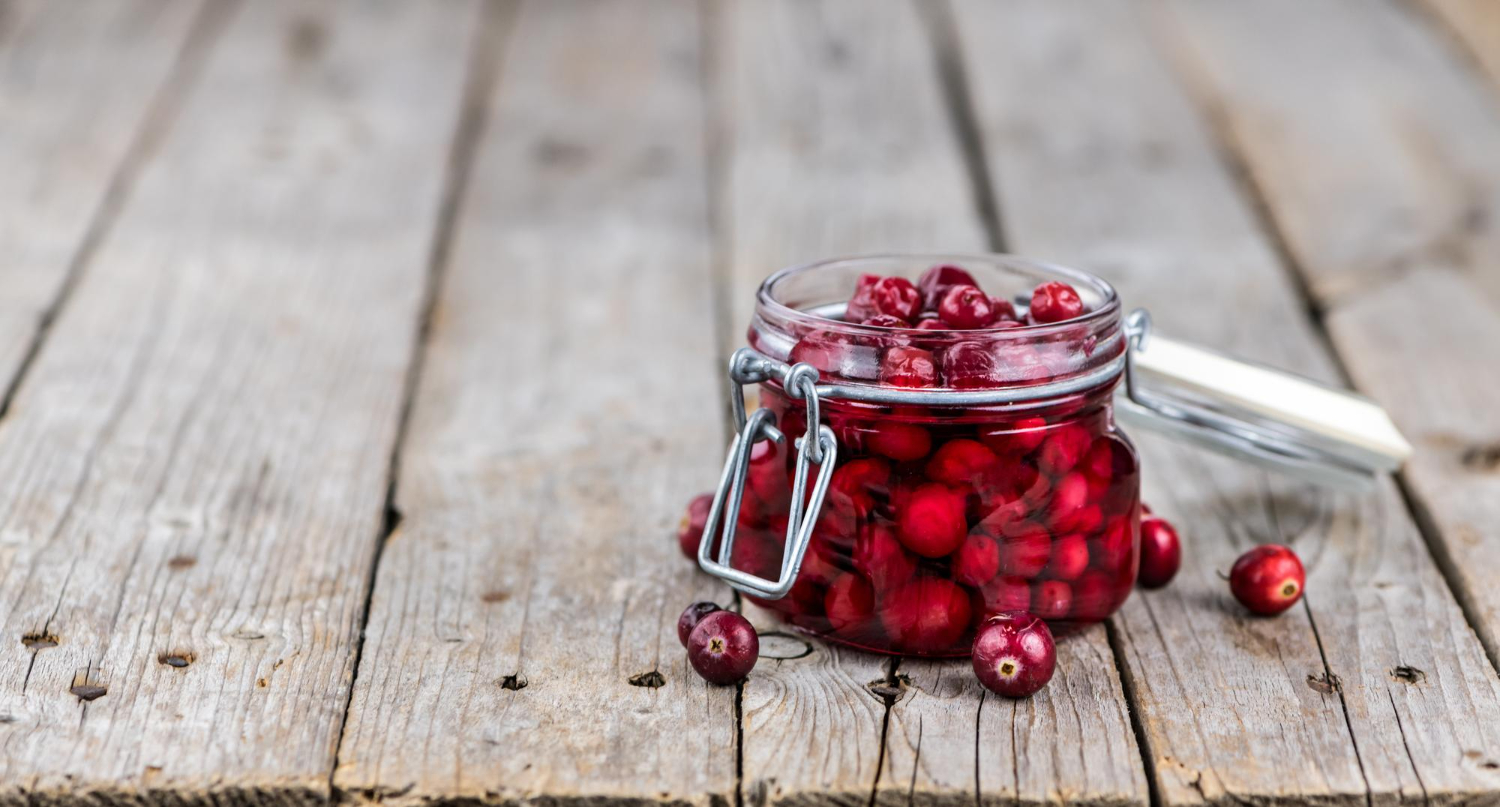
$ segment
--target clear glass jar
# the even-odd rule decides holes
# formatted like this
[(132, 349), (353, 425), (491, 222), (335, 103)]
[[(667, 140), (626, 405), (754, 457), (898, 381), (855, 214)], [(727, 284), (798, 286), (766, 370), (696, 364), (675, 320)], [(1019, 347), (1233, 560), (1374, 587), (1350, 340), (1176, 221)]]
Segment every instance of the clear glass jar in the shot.
[[(1112, 400), (1127, 346), (1119, 301), (1112, 287), (1093, 275), (1006, 256), (926, 255), (842, 258), (784, 270), (762, 284), (748, 338), (751, 349), (776, 362), (814, 365), (821, 388), (838, 387), (819, 398), (820, 416), (838, 442), (832, 476), (794, 582), (785, 597), (750, 597), (781, 614), (794, 627), (832, 640), (874, 651), (926, 656), (966, 656), (976, 626), (987, 614), (1030, 609), (1059, 630), (1098, 622), (1117, 610), (1132, 590), (1139, 560), (1139, 457), (1114, 420)], [(987, 330), (948, 331), (864, 326), (839, 319), (860, 275), (902, 276), (912, 280), (937, 263), (962, 266), (990, 295), (1027, 295), (1039, 283), (1058, 279), (1076, 288), (1086, 307), (1085, 315), (1062, 323)], [(750, 452), (729, 565), (770, 581), (783, 570), (798, 440), (806, 432), (807, 405), (771, 377), (760, 384), (760, 400), (786, 439), (760, 439)], [(891, 371), (893, 352), (936, 365), (934, 384), (914, 390), (911, 379)], [(924, 393), (903, 404), (858, 399), (891, 388)]]

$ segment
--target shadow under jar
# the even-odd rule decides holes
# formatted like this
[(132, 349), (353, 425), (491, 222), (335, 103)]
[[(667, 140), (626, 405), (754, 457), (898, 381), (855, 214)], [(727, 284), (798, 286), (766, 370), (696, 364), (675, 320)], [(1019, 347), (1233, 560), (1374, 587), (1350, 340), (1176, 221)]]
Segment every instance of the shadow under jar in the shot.
[[(774, 377), (762, 377), (760, 403), (775, 418), (770, 437), (750, 442), (728, 566), (771, 582), (795, 572), (789, 591), (779, 598), (746, 594), (803, 631), (867, 650), (925, 656), (967, 656), (976, 626), (991, 613), (1031, 610), (1059, 631), (1097, 622), (1112, 614), (1131, 592), (1138, 568), (1140, 504), (1138, 456), (1114, 421), (1112, 401), (1127, 347), (1119, 300), (1110, 285), (1089, 274), (1004, 256), (929, 255), (839, 259), (783, 270), (762, 285), (747, 340), (759, 358), (786, 365), (805, 363), (817, 369), (819, 421), (831, 430), (836, 448), (823, 500), (809, 529), (799, 568), (785, 553), (793, 506), (799, 439), (807, 432), (808, 402)], [(1063, 281), (1078, 291), (1085, 313), (1060, 323), (959, 331), (882, 327), (844, 321), (845, 305), (863, 274), (916, 278), (938, 263), (961, 266), (989, 294), (1011, 299), (1046, 281)], [(802, 501), (816, 487), (809, 470)]]

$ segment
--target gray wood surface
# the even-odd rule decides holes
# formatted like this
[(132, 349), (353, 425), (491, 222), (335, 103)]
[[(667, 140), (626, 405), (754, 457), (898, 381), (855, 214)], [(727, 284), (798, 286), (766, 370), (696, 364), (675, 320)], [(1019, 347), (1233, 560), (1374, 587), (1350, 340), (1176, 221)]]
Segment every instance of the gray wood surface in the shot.
[[(1112, 624), (1164, 803), (1304, 801), (1353, 804), (1427, 798), (1452, 802), (1488, 794), (1498, 783), (1485, 766), (1500, 750), (1493, 717), (1500, 708), (1500, 685), (1391, 485), (1372, 497), (1322, 492), (1192, 449), (1181, 448), (1135, 429), (1145, 460), (1147, 501), (1176, 522), (1185, 537), (1185, 568), (1168, 590), (1137, 593)], [(960, 4), (960, 26), (1005, 233), (1017, 250), (1090, 268), (1117, 281), (1128, 304), (1149, 306), (1162, 332), (1330, 380), (1337, 374), (1290, 278), (1211, 135), (1153, 42), (1141, 5), (1122, 2), (1075, 7), (1038, 1)], [(1289, 543), (1310, 567), (1305, 605), (1277, 619), (1250, 619), (1232, 600), (1219, 576), (1249, 544)], [(1424, 680), (1405, 684), (1389, 672), (1404, 665), (1422, 669)], [(1047, 80), (1060, 89), (1044, 95), (1027, 91)], [(1275, 31), (1296, 28), (1288, 18)]]
[(1424, 0), (1426, 5), (1451, 35), (1460, 41), (1463, 47), (1490, 75), (1496, 82), (1500, 82), (1500, 5), (1488, 0)]
[[(0, 387), (6, 386), (29, 354), (39, 331), (49, 319), (70, 277), (107, 228), (154, 133), (170, 118), (181, 88), (212, 29), (196, 3), (139, 0), (94, 6), (27, 0), (6, 5), (0, 32), (0, 236)], [(192, 37), (195, 20), (204, 23), (198, 37)]]
[(468, 14), (453, 4), (389, 5), (271, 2), (246, 4), (229, 21), (103, 242), (87, 265), (0, 428), (0, 623), (7, 627), (0, 668), (0, 803), (214, 800), (323, 801), (345, 709), (367, 585), (382, 527), (382, 502), (439, 208), (444, 163), (458, 111)]
[[(731, 286), (726, 350), (742, 342), (756, 283), (775, 268), (820, 257), (887, 250), (984, 250), (987, 239), (925, 27), (914, 6), (903, 4), (744, 2), (725, 6), (713, 31), (722, 58), (715, 66), (721, 102), (718, 127), (725, 169), (720, 243)], [(1048, 801), (1062, 795), (1094, 803), (1146, 802), (1145, 779), (1103, 630), (1095, 629), (1064, 643), (1059, 653), (1069, 681), (1022, 705), (986, 699), (967, 661), (931, 662), (904, 660), (894, 669), (887, 660), (814, 642), (812, 655), (761, 669), (745, 685), (743, 700), (743, 778), (746, 799), (754, 803), (863, 803)], [(757, 625), (771, 629), (777, 618), (757, 611)], [(889, 713), (875, 689), (893, 692)]]
[[(344, 791), (389, 803), (420, 803), (441, 798), (727, 805), (735, 801), (735, 687), (710, 687), (692, 672), (675, 632), (676, 616), (695, 599), (730, 602), (729, 593), (681, 557), (674, 534), (687, 499), (711, 483), (722, 460), (721, 360), (714, 349), (698, 21), (691, 7), (668, 2), (560, 4), (539, 0), (520, 5), (510, 29), (435, 313), (431, 339), (398, 472), (396, 503), (404, 518), (384, 552), (336, 782)], [(662, 677), (658, 688), (639, 685), (653, 671)]]

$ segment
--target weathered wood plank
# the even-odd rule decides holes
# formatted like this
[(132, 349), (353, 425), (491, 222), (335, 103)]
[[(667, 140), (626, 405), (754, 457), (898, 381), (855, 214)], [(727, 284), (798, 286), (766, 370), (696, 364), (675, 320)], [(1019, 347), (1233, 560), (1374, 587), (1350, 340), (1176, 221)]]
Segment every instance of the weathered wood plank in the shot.
[(682, 559), (673, 536), (686, 500), (715, 477), (725, 443), (713, 335), (700, 29), (694, 8), (668, 2), (560, 4), (540, 0), (523, 4), (515, 17), (459, 222), (398, 475), (397, 505), (405, 517), (383, 554), (336, 784), (343, 790), (389, 803), (457, 799), (724, 805), (735, 800), (735, 687), (709, 687), (691, 671), (674, 629), (679, 611), (698, 598), (730, 602), (729, 593)]
[(1496, 82), (1500, 82), (1500, 6), (1490, 0), (1423, 0), (1479, 62)]
[[(719, 130), (727, 176), (720, 197), (722, 249), (730, 280), (728, 346), (741, 345), (756, 286), (767, 273), (789, 264), (858, 251), (985, 250), (986, 239), (960, 149), (943, 103), (937, 65), (917, 12), (908, 4), (745, 2), (725, 5), (716, 23)], [(749, 803), (868, 803), (873, 793), (878, 803), (1006, 801), (1017, 795), (1030, 803), (1070, 789), (1071, 764), (1053, 766), (1053, 758), (1088, 756), (1093, 803), (1145, 802), (1145, 781), (1104, 633), (1101, 628), (1064, 643), (1061, 652), (1070, 680), (1026, 705), (999, 704), (985, 698), (967, 662), (900, 662), (907, 684), (887, 716), (884, 702), (866, 687), (888, 678), (887, 660), (814, 642), (811, 656), (761, 665), (745, 685), (743, 695), (744, 794)], [(991, 722), (1014, 711), (1025, 725), (1016, 732)], [(751, 609), (763, 630), (777, 626), (776, 618)]]
[[(1483, 765), (1500, 753), (1500, 686), (1391, 484), (1371, 498), (1318, 491), (1137, 432), (1146, 471), (1146, 498), (1179, 523), (1187, 543), (1184, 570), (1169, 589), (1135, 595), (1113, 622), (1163, 803), (1383, 803), (1425, 797), (1445, 801), (1487, 797), (1498, 781)], [(1090, 268), (1117, 282), (1128, 304), (1150, 306), (1162, 331), (1326, 379), (1337, 377), (1292, 283), (1195, 111), (1152, 41), (1144, 7), (1123, 1), (1078, 6), (1033, 1), (961, 4), (959, 25), (1005, 230), (1017, 250)], [(1272, 621), (1246, 618), (1218, 577), (1249, 544), (1270, 541), (1292, 544), (1310, 567), (1307, 605)], [(1291, 15), (1256, 33), (1269, 58), (1300, 23)], [(1404, 664), (1424, 670), (1426, 681), (1406, 684), (1389, 673)], [(1325, 685), (1329, 672), (1343, 683), (1341, 690)]]
[(459, 108), (472, 3), (384, 4), (287, 1), (244, 4), (228, 24), (108, 236), (88, 265), (0, 428), (0, 622), (5, 632), (0, 676), (0, 804), (33, 804), (75, 799), (115, 802), (324, 801), (347, 700), (359, 623), (382, 523), (384, 495), (440, 205), (445, 160)]
[(0, 18), (0, 212), (0, 356), (0, 376), (7, 384), (26, 357), (34, 337), (56, 303), (73, 267), (111, 217), (108, 200), (117, 199), (127, 187), (133, 159), (153, 118), (167, 116), (171, 100), (168, 80), (193, 30), (199, 4), (141, 0), (92, 6), (27, 0), (6, 5)]
[[(1445, 565), (1494, 660), (1500, 662), (1500, 453), (1500, 368), (1489, 353), (1500, 340), (1500, 236), (1494, 223), (1500, 211), (1500, 110), (1491, 87), (1405, 9), (1382, 3), (1319, 3), (1316, 13), (1275, 2), (1254, 12), (1212, 7), (1178, 15), (1195, 47), (1185, 53), (1187, 75), (1220, 96), (1225, 135), (1242, 152), (1248, 173), (1266, 199), (1273, 219), (1325, 316), (1329, 332), (1355, 382), (1385, 404), (1417, 449), (1404, 474), (1417, 503), (1431, 524), (1432, 548)], [(1279, 35), (1277, 48), (1263, 47), (1256, 38), (1296, 17), (1295, 33)], [(1318, 114), (1332, 95), (1340, 96), (1338, 115)], [(1360, 92), (1340, 92), (1358, 82)]]

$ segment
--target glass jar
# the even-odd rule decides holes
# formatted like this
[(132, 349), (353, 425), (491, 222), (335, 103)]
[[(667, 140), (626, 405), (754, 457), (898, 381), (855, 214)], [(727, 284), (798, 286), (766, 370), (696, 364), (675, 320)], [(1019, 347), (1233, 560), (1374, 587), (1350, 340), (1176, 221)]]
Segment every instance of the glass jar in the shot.
[[(1112, 401), (1126, 344), (1119, 300), (1108, 283), (1084, 273), (1003, 256), (876, 256), (828, 261), (781, 271), (762, 284), (748, 338), (751, 350), (776, 363), (812, 365), (820, 382), (844, 388), (820, 400), (820, 418), (837, 440), (831, 475), (793, 583), (783, 598), (749, 595), (801, 630), (864, 649), (924, 656), (967, 655), (975, 626), (989, 613), (1031, 609), (1058, 630), (1099, 622), (1117, 609), (1131, 591), (1137, 573), (1140, 511), (1138, 454), (1114, 422)], [(1027, 293), (1040, 282), (1059, 280), (1074, 286), (1087, 308), (1084, 316), (1056, 324), (962, 331), (875, 327), (841, 321), (842, 307), (862, 274), (915, 278), (942, 262), (960, 265), (988, 292)], [(773, 377), (760, 384), (760, 400), (782, 435), (752, 443), (729, 565), (761, 579), (776, 579), (785, 561), (799, 441), (806, 431), (808, 404)], [(916, 387), (893, 368), (898, 357), (934, 363), (934, 386)], [(883, 389), (925, 393), (906, 404), (857, 399)]]

